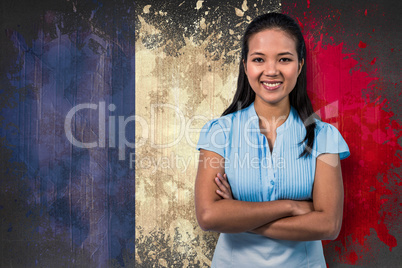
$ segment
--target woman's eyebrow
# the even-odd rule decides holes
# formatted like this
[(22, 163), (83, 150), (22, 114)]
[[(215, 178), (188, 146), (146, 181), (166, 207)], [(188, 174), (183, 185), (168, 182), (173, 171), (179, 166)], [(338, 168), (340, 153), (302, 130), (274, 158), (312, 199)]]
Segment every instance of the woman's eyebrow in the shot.
[(255, 55), (264, 55), (264, 53), (260, 52), (256, 51), (258, 52), (254, 52), (250, 54), (250, 56)]
[[(294, 54), (290, 52), (282, 52), (277, 54), (278, 56), (289, 55), (294, 56)], [(256, 51), (256, 52), (251, 53), (250, 56), (257, 55), (265, 55), (264, 53)]]
[(290, 52), (283, 52), (278, 54), (279, 56), (288, 55), (295, 56)]

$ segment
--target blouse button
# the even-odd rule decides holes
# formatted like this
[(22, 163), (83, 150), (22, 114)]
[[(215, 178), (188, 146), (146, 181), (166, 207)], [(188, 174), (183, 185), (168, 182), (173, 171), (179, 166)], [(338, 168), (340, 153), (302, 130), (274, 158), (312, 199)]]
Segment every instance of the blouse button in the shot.
[(271, 185), (274, 185), (276, 183), (272, 180), (270, 181)]

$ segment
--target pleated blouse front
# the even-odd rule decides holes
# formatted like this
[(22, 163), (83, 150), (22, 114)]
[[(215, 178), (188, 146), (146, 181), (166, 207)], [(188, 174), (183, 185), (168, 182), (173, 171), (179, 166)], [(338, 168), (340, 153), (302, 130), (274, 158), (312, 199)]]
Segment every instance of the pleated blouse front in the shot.
[(209, 150), (217, 153), (225, 158), (225, 170), (235, 199), (245, 201), (253, 201), (258, 202), (284, 199), (301, 200), (307, 200), (312, 198), (312, 188), (314, 181), (316, 158), (320, 153), (339, 153), (341, 159), (346, 158), (349, 154), (348, 146), (336, 128), (329, 124), (316, 120), (316, 139), (310, 156), (301, 158), (299, 156), (304, 149), (305, 143), (301, 143), (305, 136), (306, 129), (296, 111), (292, 106), (288, 117), (284, 123), (277, 128), (277, 135), (271, 154), (267, 139), (260, 131), (259, 120), (254, 107), (254, 102), (246, 108), (231, 114), (209, 121), (201, 131), (197, 149)]
[[(276, 129), (277, 136), (271, 153), (267, 139), (260, 131), (258, 117), (253, 103), (246, 108), (231, 114), (209, 121), (201, 131), (197, 149), (204, 149), (217, 153), (225, 158), (225, 170), (235, 199), (243, 201), (261, 202), (284, 199), (301, 200), (312, 200), (312, 191), (314, 180), (316, 164), (316, 158), (322, 153), (339, 153), (341, 160), (350, 155), (348, 146), (336, 128), (329, 124), (316, 120), (315, 141), (309, 157), (298, 157), (304, 149), (305, 143), (301, 143), (306, 133), (305, 127), (293, 106), (286, 121)], [(219, 263), (228, 265), (219, 267), (248, 267), (250, 260), (245, 252), (252, 252), (254, 267), (280, 267), (276, 265), (288, 265), (295, 262), (298, 267), (320, 267), (325, 264), (322, 251), (321, 241), (302, 242), (284, 241), (276, 240), (249, 233), (240, 234), (221, 234), (215, 251), (213, 264)], [(244, 252), (233, 253), (240, 247), (232, 242), (248, 244)]]

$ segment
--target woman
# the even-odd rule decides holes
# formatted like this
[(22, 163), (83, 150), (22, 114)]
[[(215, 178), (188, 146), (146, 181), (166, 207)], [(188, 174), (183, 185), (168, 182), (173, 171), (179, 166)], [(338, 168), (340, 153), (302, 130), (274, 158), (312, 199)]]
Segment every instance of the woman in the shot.
[(201, 153), (195, 187), (196, 216), (202, 230), (221, 232), (212, 261), (212, 267), (326, 267), (320, 239), (336, 239), (341, 227), (343, 206), (343, 189), (340, 160), (349, 156), (349, 148), (336, 128), (317, 119), (306, 91), (306, 47), (300, 28), (294, 20), (284, 14), (270, 13), (258, 17), (250, 23), (244, 35), (237, 90), (233, 101), (220, 118), (208, 122), (202, 129), (197, 147)]

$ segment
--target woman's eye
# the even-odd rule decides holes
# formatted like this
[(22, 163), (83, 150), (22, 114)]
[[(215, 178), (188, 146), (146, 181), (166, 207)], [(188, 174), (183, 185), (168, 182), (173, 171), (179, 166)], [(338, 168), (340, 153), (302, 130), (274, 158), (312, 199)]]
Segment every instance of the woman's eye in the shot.
[(283, 62), (288, 62), (293, 61), (289, 58), (282, 58), (278, 61)]
[(252, 61), (260, 63), (264, 61), (263, 60), (262, 58), (254, 58)]

